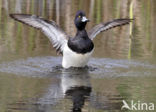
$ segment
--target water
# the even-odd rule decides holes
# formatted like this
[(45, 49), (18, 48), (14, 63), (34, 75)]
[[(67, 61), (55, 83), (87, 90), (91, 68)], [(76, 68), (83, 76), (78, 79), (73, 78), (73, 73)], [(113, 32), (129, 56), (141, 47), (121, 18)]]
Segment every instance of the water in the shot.
[(92, 0), (88, 1), (78, 0), (73, 1), (71, 0), (48, 0), (44, 1), (40, 0), (0, 0), (0, 78), (0, 112), (71, 112), (69, 111), (78, 112), (113, 112), (130, 111), (128, 110), (121, 110), (123, 100), (127, 101), (130, 105), (131, 100), (149, 103), (153, 103), (156, 105), (155, 98), (156, 100), (156, 85), (155, 81), (156, 79), (155, 75), (156, 71), (156, 43), (154, 26), (156, 18), (155, 17), (156, 3), (154, 0), (148, 1), (144, 0), (142, 1), (134, 0), (134, 5), (133, 12), (135, 19), (133, 26), (132, 40), (130, 40), (129, 31), (129, 25), (108, 31), (97, 36), (94, 41), (95, 45), (95, 51), (87, 67), (78, 69), (74, 68), (65, 70), (61, 66), (61, 56), (57, 56), (49, 41), (41, 32), (27, 26), (14, 21), (7, 15), (10, 13), (19, 13), (36, 14), (45, 18), (54, 20), (70, 35), (74, 36), (76, 30), (73, 23), (74, 16), (77, 10), (82, 9), (85, 11), (87, 16), (91, 21), (87, 26), (88, 30), (96, 24), (117, 18), (122, 18), (129, 17), (129, 13), (130, 1), (126, 0), (120, 0), (116, 1), (110, 0)]

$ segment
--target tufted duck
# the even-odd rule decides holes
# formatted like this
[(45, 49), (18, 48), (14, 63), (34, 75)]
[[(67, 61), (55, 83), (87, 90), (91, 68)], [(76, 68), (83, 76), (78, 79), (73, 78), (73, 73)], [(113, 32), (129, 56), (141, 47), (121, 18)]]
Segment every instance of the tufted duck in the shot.
[(86, 23), (90, 21), (86, 18), (84, 11), (78, 11), (76, 14), (74, 21), (77, 31), (75, 37), (70, 37), (53, 21), (46, 20), (40, 17), (34, 15), (22, 14), (9, 14), (11, 15), (9, 16), (18, 21), (33, 27), (41, 30), (49, 39), (53, 45), (57, 52), (63, 55), (62, 65), (64, 68), (75, 67), (83, 67), (86, 65), (90, 58), (92, 53), (93, 53), (94, 45), (92, 41), (96, 36), (98, 34), (103, 31), (105, 31), (114, 27), (115, 27), (127, 24), (132, 21), (130, 20), (132, 19), (116, 19), (112, 21), (106, 23), (102, 23), (97, 25), (87, 32), (85, 29)]

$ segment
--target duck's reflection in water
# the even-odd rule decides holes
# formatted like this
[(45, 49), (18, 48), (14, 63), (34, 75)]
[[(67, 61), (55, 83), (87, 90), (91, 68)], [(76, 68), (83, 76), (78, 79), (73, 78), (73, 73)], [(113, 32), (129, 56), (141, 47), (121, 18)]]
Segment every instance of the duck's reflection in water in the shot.
[(78, 87), (74, 87), (70, 89), (66, 92), (66, 96), (71, 96), (72, 98), (73, 106), (72, 110), (74, 111), (72, 112), (81, 112), (81, 110), (83, 106), (85, 101), (88, 97), (89, 96), (90, 96), (91, 91), (91, 87), (84, 86), (80, 86)]
[(77, 69), (75, 73), (74, 71), (74, 74), (66, 74), (66, 73), (65, 71), (62, 75), (61, 86), (62, 84), (63, 93), (66, 95), (64, 96), (71, 99), (73, 104), (72, 111), (75, 112), (81, 112), (81, 108), (82, 109), (85, 102), (90, 95), (92, 89), (91, 86), (90, 82), (90, 78), (86, 69)]
[[(92, 89), (91, 86), (90, 82), (90, 78), (88, 74), (88, 68), (83, 68), (85, 69), (79, 68), (80, 69), (73, 68), (69, 68), (71, 69), (63, 69), (61, 70), (61, 74), (57, 76), (57, 81), (56, 81), (49, 86), (47, 90), (48, 90), (37, 102), (37, 104), (40, 104), (38, 109), (41, 111), (48, 112), (51, 110), (55, 109), (59, 104), (61, 106), (68, 105), (71, 111), (76, 112), (81, 112), (81, 108), (82, 109), (85, 102), (88, 98), (90, 95)], [(60, 104), (60, 102), (63, 103), (65, 103), (64, 99), (70, 99), (72, 102), (72, 106), (71, 108), (71, 104)]]
[(9, 109), (15, 110), (13, 108), (18, 106), (20, 109), (16, 108), (16, 110), (21, 110), (21, 106), (25, 108), (24, 109), (36, 112), (70, 112), (68, 111), (77, 112), (81, 112), (86, 109), (91, 107), (92, 108), (97, 111), (102, 110), (121, 110), (122, 101), (122, 97), (120, 95), (116, 96), (110, 95), (112, 96), (102, 95), (102, 96), (97, 94), (92, 88), (91, 82), (91, 78), (89, 75), (89, 70), (85, 68), (86, 69), (77, 69), (71, 68), (73, 69), (61, 69), (59, 74), (54, 76), (52, 72), (48, 77), (54, 79), (44, 92), (40, 97), (34, 100), (30, 101), (31, 103), (20, 104), (19, 102), (12, 105), (10, 106), (14, 106), (14, 107)]

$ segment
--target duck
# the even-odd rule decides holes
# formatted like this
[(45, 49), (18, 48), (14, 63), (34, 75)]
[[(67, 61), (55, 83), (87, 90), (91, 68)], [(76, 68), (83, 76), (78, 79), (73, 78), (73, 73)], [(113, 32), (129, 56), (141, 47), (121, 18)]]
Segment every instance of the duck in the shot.
[(56, 50), (57, 54), (61, 54), (63, 58), (62, 59), (62, 66), (63, 68), (78, 67), (78, 68), (81, 67), (81, 68), (86, 66), (93, 53), (94, 49), (94, 45), (93, 40), (98, 34), (102, 32), (110, 29), (116, 27), (128, 24), (133, 20), (128, 18), (119, 19), (115, 19), (111, 21), (105, 23), (101, 23), (96, 25), (88, 31), (85, 29), (88, 22), (90, 21), (86, 16), (85, 12), (81, 10), (77, 11), (75, 16), (74, 23), (77, 30), (74, 37), (69, 36), (69, 35), (60, 28), (54, 21), (45, 19), (41, 17), (36, 15), (26, 14), (19, 14), (15, 13), (13, 14), (9, 14), (11, 18), (12, 18), (15, 20), (35, 28), (38, 29), (46, 35)]

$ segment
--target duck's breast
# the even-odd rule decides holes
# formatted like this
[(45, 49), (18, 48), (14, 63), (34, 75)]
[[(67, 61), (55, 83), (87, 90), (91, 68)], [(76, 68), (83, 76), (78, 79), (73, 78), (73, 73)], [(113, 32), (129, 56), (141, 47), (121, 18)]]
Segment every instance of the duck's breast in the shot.
[(88, 62), (90, 57), (91, 57), (93, 50), (90, 52), (84, 54), (78, 53), (75, 52), (70, 49), (67, 44), (66, 44), (63, 51), (63, 56), (62, 65), (64, 68), (75, 67), (84, 67), (87, 63)]

